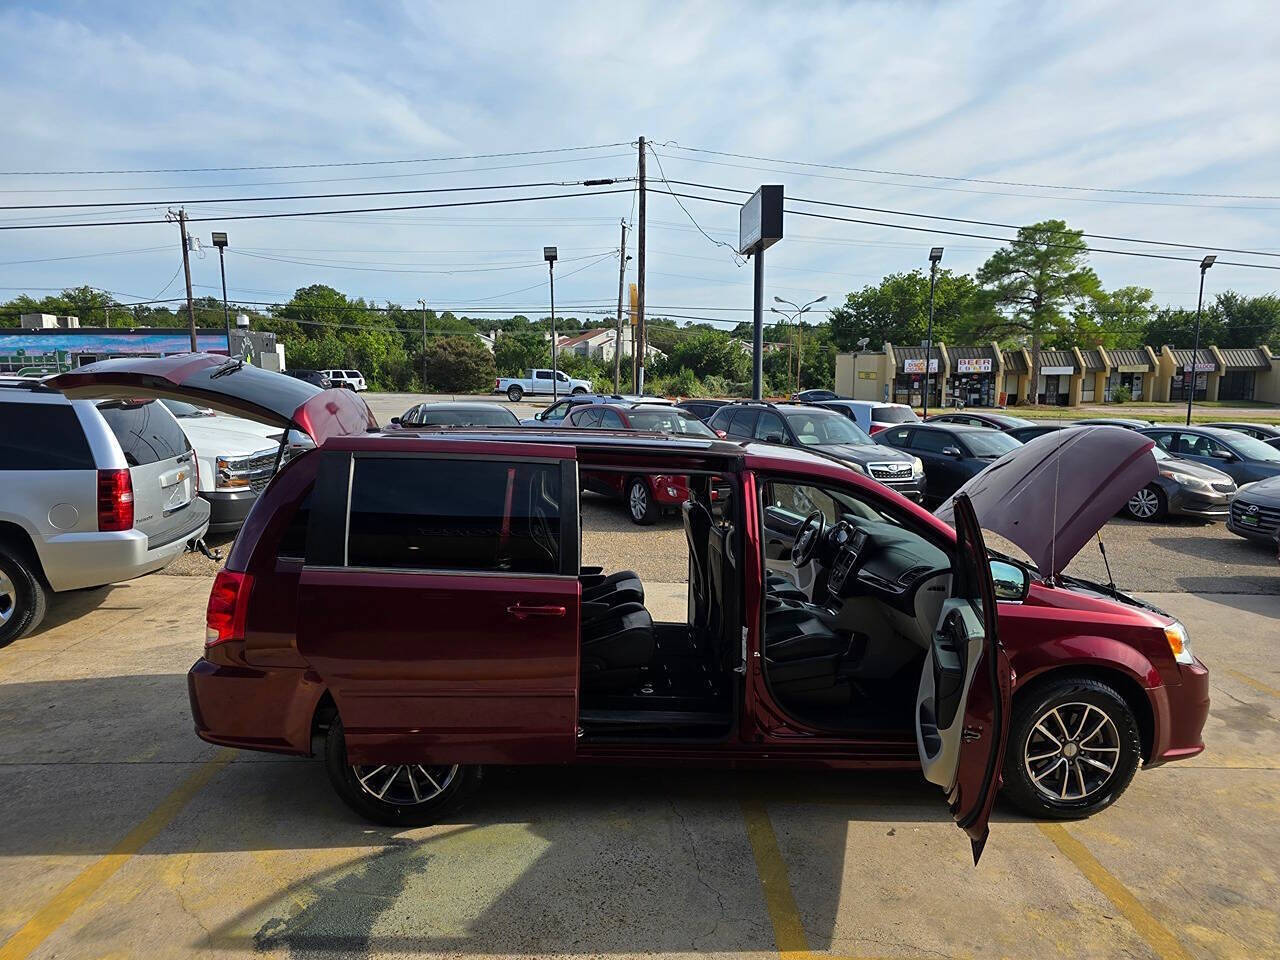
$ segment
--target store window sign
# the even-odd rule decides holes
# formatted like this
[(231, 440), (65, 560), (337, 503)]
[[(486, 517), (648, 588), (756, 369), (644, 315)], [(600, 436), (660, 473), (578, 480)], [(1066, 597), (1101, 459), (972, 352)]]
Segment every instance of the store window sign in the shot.
[(1040, 371), (1041, 375), (1046, 376), (1070, 375), (1075, 373), (1074, 367), (1070, 366), (1043, 366)]
[(1211, 362), (1200, 362), (1193, 364), (1189, 363), (1185, 364), (1183, 368), (1184, 372), (1192, 372), (1201, 373), (1214, 372), (1217, 366)]
[(957, 373), (989, 373), (992, 369), (992, 361), (989, 357), (982, 359), (959, 359), (957, 362)]
[[(903, 364), (903, 369), (904, 373), (914, 373), (921, 374), (926, 372), (925, 361), (923, 357), (918, 359), (904, 359)], [(928, 373), (934, 373), (938, 372), (938, 360), (934, 358), (928, 361)]]

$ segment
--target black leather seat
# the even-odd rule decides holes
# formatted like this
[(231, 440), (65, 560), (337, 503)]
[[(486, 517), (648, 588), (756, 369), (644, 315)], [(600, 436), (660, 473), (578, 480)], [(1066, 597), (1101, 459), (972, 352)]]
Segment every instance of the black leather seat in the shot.
[(689, 584), (690, 622), (695, 639), (703, 639), (710, 629), (711, 613), (711, 587), (708, 560), (713, 519), (709, 508), (697, 500), (689, 499), (682, 504), (683, 521), (690, 554)]
[(765, 620), (765, 647), (766, 667), (770, 684), (781, 700), (838, 701), (849, 698), (851, 688), (840, 672), (841, 664), (850, 658), (854, 641), (852, 636), (836, 630), (825, 612), (808, 603), (794, 603), (769, 596), (766, 601)]
[(579, 578), (582, 588), (582, 601), (587, 602), (603, 602), (613, 606), (622, 603), (644, 603), (643, 585), (637, 574), (632, 571), (621, 571), (607, 576), (595, 569), (591, 573), (584, 572)]
[(655, 654), (655, 638), (651, 616), (642, 603), (621, 603), (597, 612), (590, 621), (583, 620), (580, 666), (583, 689), (596, 692), (630, 689), (638, 685)]
[(769, 571), (766, 575), (766, 591), (767, 595), (781, 599), (797, 602), (807, 602), (808, 598), (806, 594), (790, 580), (781, 574)]

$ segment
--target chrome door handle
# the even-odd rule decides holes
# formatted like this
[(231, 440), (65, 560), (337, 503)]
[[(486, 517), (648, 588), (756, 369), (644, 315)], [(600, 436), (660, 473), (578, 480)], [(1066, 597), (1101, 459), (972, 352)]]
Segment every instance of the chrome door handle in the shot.
[(514, 604), (506, 608), (507, 613), (519, 619), (525, 619), (529, 617), (562, 617), (567, 613), (564, 605), (530, 605)]

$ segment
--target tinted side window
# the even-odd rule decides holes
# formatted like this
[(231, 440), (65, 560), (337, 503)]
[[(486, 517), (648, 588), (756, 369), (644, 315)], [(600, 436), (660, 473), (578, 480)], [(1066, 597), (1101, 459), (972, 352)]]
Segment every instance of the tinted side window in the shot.
[(740, 408), (735, 411), (726, 432), (731, 436), (749, 439), (752, 435), (759, 411), (755, 409), (745, 408)]
[(1167, 432), (1149, 434), (1161, 448), (1167, 451), (1172, 452), (1174, 445), (1174, 434)]
[(277, 556), (281, 558), (304, 559), (306, 555), (307, 532), (310, 516), (312, 489), (309, 489), (299, 503), (293, 517), (284, 531), (277, 548)]
[(960, 446), (952, 435), (940, 431), (916, 430), (912, 439), (911, 448), (928, 452), (940, 452), (945, 448), (951, 446), (956, 447)]
[(906, 446), (911, 432), (909, 429), (901, 428), (899, 429), (887, 430), (883, 432), (884, 442), (892, 446)]
[(535, 379), (552, 379), (551, 371), (541, 370), (535, 372)]
[(558, 464), (464, 461), (418, 458), (357, 458), (351, 492), (347, 563), (351, 566), (427, 569), (460, 569), (555, 574), (559, 568), (560, 520), (560, 473)]
[(781, 417), (771, 411), (762, 411), (759, 416), (754, 432), (755, 439), (766, 440), (772, 437), (776, 440), (785, 441), (787, 435)]
[(574, 421), (578, 426), (586, 428), (599, 428), (601, 417), (601, 410), (590, 407), (587, 407), (576, 412), (574, 416)]
[(625, 425), (617, 412), (612, 410), (605, 410), (601, 412), (600, 425), (602, 429), (624, 429)]
[(0, 403), (0, 471), (94, 469), (95, 465), (80, 423), (71, 406), (29, 403)]
[(172, 458), (185, 453), (191, 448), (179, 425), (160, 403), (153, 402), (122, 402), (101, 404), (97, 408), (121, 446), (126, 462), (130, 466), (141, 466)]

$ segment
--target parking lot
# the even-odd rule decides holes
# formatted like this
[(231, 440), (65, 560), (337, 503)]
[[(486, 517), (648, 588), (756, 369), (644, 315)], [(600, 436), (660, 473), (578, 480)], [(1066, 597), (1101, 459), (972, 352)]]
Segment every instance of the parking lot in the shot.
[[(1275, 904), (1280, 816), (1280, 672), (1273, 647), (1280, 632), (1280, 578), (1269, 555), (1212, 525), (1112, 522), (1103, 533), (1116, 582), (1182, 618), (1214, 674), (1204, 755), (1140, 774), (1121, 802), (1085, 823), (1036, 823), (998, 806), (986, 854), (977, 869), (938, 792), (915, 775), (580, 769), (490, 769), (486, 785), (458, 815), (435, 827), (397, 831), (358, 821), (335, 797), (318, 762), (213, 748), (192, 734), (184, 672), (200, 651), (211, 565), (58, 597), (40, 629), (0, 653), (0, 779), (7, 809), (0, 841), (0, 957), (323, 956), (339, 952), (383, 956), (1261, 957), (1280, 952), (1280, 909)], [(584, 559), (640, 571), (656, 618), (684, 618), (683, 531), (673, 518), (653, 528), (634, 527), (616, 504), (590, 497), (584, 509)], [(1070, 572), (1105, 580), (1098, 551), (1086, 548)]]

